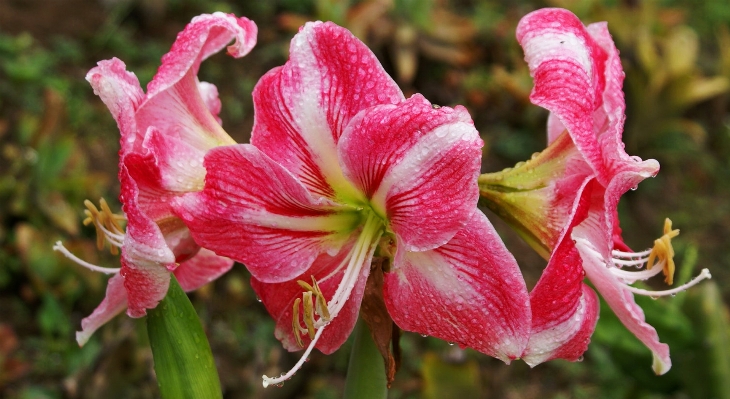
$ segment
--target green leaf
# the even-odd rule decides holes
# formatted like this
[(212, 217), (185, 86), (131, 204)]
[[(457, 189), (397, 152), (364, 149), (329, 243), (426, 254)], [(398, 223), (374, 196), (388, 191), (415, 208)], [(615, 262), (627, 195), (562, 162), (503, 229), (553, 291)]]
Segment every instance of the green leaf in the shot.
[(172, 274), (167, 295), (156, 308), (148, 311), (147, 322), (148, 334), (153, 355), (155, 370), (162, 399), (222, 398), (220, 384), (209, 344), (199, 319), (190, 301)]

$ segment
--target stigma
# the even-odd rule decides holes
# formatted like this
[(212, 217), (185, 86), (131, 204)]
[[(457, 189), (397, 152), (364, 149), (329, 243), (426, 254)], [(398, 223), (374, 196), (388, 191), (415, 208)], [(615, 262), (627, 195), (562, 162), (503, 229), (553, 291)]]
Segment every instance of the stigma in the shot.
[[(609, 266), (610, 272), (624, 282), (628, 290), (635, 294), (650, 296), (654, 298), (662, 296), (674, 295), (691, 287), (703, 280), (711, 278), (709, 270), (705, 268), (694, 278), (688, 282), (672, 289), (655, 291), (629, 286), (636, 281), (648, 279), (662, 273), (666, 284), (672, 285), (675, 271), (675, 264), (673, 258), (675, 254), (672, 244), (671, 239), (679, 235), (679, 230), (673, 229), (671, 220), (666, 218), (662, 236), (655, 240), (652, 248), (639, 252), (628, 252), (613, 250)], [(623, 267), (633, 267), (638, 270), (624, 270)]]
[[(101, 251), (104, 247), (107, 241), (110, 245), (110, 252), (115, 255), (119, 254), (119, 249), (123, 246), (125, 234), (124, 230), (119, 223), (127, 219), (122, 215), (113, 213), (103, 197), (99, 202), (99, 209), (90, 200), (85, 200), (84, 203), (87, 209), (83, 210), (86, 216), (82, 223), (86, 226), (91, 224), (95, 225), (97, 237), (97, 248)], [(54, 250), (60, 252), (65, 256), (74, 262), (88, 269), (107, 274), (115, 274), (119, 272), (121, 268), (110, 268), (94, 265), (79, 258), (64, 247), (61, 241), (57, 241), (53, 247)]]

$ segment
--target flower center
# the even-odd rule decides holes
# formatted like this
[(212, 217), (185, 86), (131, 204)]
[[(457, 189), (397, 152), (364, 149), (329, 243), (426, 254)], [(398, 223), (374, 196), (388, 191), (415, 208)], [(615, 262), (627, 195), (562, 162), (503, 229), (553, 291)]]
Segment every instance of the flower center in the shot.
[[(110, 242), (110, 252), (115, 255), (119, 254), (118, 249), (122, 247), (124, 239), (125, 233), (119, 222), (127, 219), (122, 215), (113, 213), (104, 199), (99, 200), (99, 209), (90, 200), (85, 200), (84, 203), (87, 208), (84, 212), (87, 216), (82, 223), (87, 226), (93, 222), (96, 229), (97, 237), (97, 249), (102, 250), (106, 241)], [(119, 272), (121, 268), (110, 268), (94, 265), (83, 260), (74, 255), (62, 245), (61, 241), (57, 241), (53, 249), (60, 252), (74, 262), (91, 270), (108, 274), (115, 274)]]
[[(342, 279), (331, 299), (327, 302), (316, 280), (312, 275), (312, 285), (300, 279), (297, 283), (304, 289), (302, 297), (295, 300), (293, 307), (293, 315), (292, 326), (294, 335), (298, 344), (303, 347), (302, 336), (307, 333), (311, 341), (307, 347), (302, 357), (293, 368), (286, 373), (274, 378), (263, 375), (263, 387), (280, 384), (289, 379), (303, 365), (325, 329), (344, 307), (351, 294), (364, 267), (370, 267), (364, 263), (370, 258), (384, 231), (384, 223), (373, 211), (368, 209), (366, 219), (358, 238), (339, 266), (335, 269), (335, 273), (345, 267)], [(301, 304), (303, 311), (299, 312)], [(327, 275), (324, 279), (331, 277)]]
[[(674, 251), (670, 240), (679, 235), (679, 230), (673, 229), (671, 220), (667, 218), (664, 225), (663, 235), (654, 241), (654, 247), (641, 252), (625, 252), (616, 250), (612, 250), (612, 263), (614, 267), (610, 268), (610, 272), (625, 282), (628, 290), (636, 294), (645, 295), (653, 297), (672, 295), (685, 290), (703, 280), (711, 277), (708, 269), (703, 269), (699, 275), (687, 283), (670, 290), (654, 291), (637, 288), (628, 285), (640, 280), (646, 280), (662, 272), (665, 277), (665, 282), (669, 285), (673, 284), (673, 278), (675, 270), (675, 264), (673, 259)], [(642, 270), (632, 271), (620, 269), (625, 266), (635, 267), (640, 269), (645, 265), (647, 266)]]

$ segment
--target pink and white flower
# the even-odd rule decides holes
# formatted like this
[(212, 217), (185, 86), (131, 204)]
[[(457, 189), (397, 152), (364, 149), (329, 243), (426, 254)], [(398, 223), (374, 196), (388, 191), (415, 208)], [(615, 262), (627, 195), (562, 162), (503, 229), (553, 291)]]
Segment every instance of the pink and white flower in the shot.
[(255, 121), (251, 144), (215, 148), (205, 156), (205, 189), (176, 199), (177, 210), (198, 243), (220, 255), (245, 263), (252, 274), (252, 286), (276, 322), (276, 336), (290, 352), (308, 346), (300, 362), (288, 373), (276, 378), (264, 377), (264, 385), (279, 383), (294, 374), (314, 347), (331, 354), (346, 340), (356, 321), (373, 256), (388, 258), (383, 294), (389, 313), (400, 328), (445, 339), (493, 355), (507, 362), (521, 354), (527, 341), (530, 317), (526, 287), (515, 262), (483, 214), (475, 208), (479, 194), (476, 180), (479, 172), (482, 142), (465, 108), (435, 107), (419, 94), (407, 100), (370, 51), (348, 31), (332, 23), (307, 23), (292, 40), (289, 62), (265, 74), (254, 89)]
[[(678, 234), (667, 220), (662, 238), (656, 240), (653, 249), (634, 253), (622, 241), (616, 206), (622, 194), (658, 172), (659, 164), (654, 160), (643, 161), (626, 153), (622, 141), (625, 104), (622, 89), (624, 75), (617, 50), (604, 23), (596, 23), (585, 27), (574, 14), (562, 9), (541, 9), (525, 16), (518, 25), (517, 38), (522, 46), (534, 80), (531, 102), (549, 110), (548, 129), (549, 147), (541, 154), (515, 169), (479, 177), (483, 194), (495, 209), (507, 204), (508, 221), (519, 230), (537, 250), (549, 259), (546, 269), (530, 295), (532, 314), (532, 333), (523, 357), (531, 366), (555, 358), (578, 360), (586, 349), (597, 320), (599, 304), (595, 292), (582, 282), (586, 276), (622, 322), (654, 355), (654, 372), (663, 375), (671, 366), (668, 346), (660, 342), (655, 329), (645, 322), (643, 311), (634, 303), (633, 294), (657, 296), (668, 295), (684, 290), (710, 275), (706, 269), (691, 282), (671, 290), (649, 291), (629, 285), (664, 272), (667, 282), (671, 284), (674, 267), (670, 239)], [(509, 186), (514, 190), (504, 190), (500, 185)]]
[(232, 57), (242, 57), (251, 51), (256, 41), (257, 27), (252, 21), (227, 14), (217, 13), (195, 17), (178, 36), (170, 51), (163, 57), (161, 66), (144, 93), (135, 75), (127, 71), (124, 63), (116, 58), (99, 62), (87, 75), (87, 79), (112, 113), (121, 132), (119, 174), (126, 231), (110, 221), (115, 218), (108, 209), (97, 212), (92, 204), (88, 214), (98, 230), (112, 246), (121, 248), (121, 269), (101, 268), (78, 259), (59, 243), (54, 247), (79, 264), (114, 275), (108, 282), (106, 298), (93, 313), (82, 321), (82, 331), (77, 333), (77, 340), (82, 346), (95, 330), (126, 308), (130, 317), (143, 317), (148, 309), (154, 308), (167, 293), (171, 271), (175, 274), (184, 290), (193, 290), (225, 273), (233, 264), (232, 260), (216, 255), (195, 243), (182, 220), (175, 216), (171, 208), (171, 201), (182, 194), (202, 189), (206, 172), (203, 166), (203, 157), (211, 148), (235, 143), (222, 128), (218, 116), (221, 106), (216, 86), (197, 79), (198, 70), (202, 61), (234, 41), (227, 49)]

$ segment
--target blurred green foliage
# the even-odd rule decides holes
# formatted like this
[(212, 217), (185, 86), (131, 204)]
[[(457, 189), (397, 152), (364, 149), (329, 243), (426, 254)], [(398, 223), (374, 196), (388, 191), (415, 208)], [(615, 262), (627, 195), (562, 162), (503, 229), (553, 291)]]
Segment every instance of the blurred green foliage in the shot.
[[(146, 85), (175, 36), (194, 15), (220, 10), (250, 17), (260, 26), (259, 43), (250, 56), (237, 61), (220, 53), (201, 66), (200, 78), (219, 85), (225, 129), (240, 142), (248, 140), (252, 122), (251, 90), (263, 72), (286, 61), (289, 40), (304, 21), (315, 19), (332, 20), (346, 26), (367, 43), (407, 93), (421, 92), (436, 104), (467, 105), (485, 142), (483, 171), (493, 171), (510, 166), (544, 148), (546, 112), (528, 103), (532, 82), (513, 34), (518, 20), (528, 12), (543, 6), (567, 7), (588, 23), (606, 20), (619, 48), (626, 73), (627, 121), (624, 136), (629, 154), (660, 160), (662, 172), (625, 196), (620, 209), (626, 242), (639, 248), (648, 246), (667, 216), (683, 231), (676, 241), (681, 283), (703, 266), (711, 269), (714, 279), (674, 298), (639, 300), (649, 320), (672, 349), (674, 368), (662, 378), (651, 374), (651, 355), (605, 307), (583, 363), (551, 362), (531, 370), (519, 360), (508, 367), (495, 359), (433, 339), (403, 334), (404, 363), (389, 394), (391, 398), (448, 397), (563, 398), (730, 398), (730, 337), (727, 305), (730, 295), (730, 253), (726, 241), (730, 234), (730, 94), (730, 10), (723, 0), (546, 0), (542, 1), (470, 0), (281, 0), (274, 2), (178, 0), (69, 0), (62, 2), (24, 1), (0, 2), (0, 347), (0, 396), (10, 398), (152, 398), (158, 396), (144, 323), (121, 316), (106, 325), (81, 349), (72, 334), (103, 297), (106, 277), (80, 269), (50, 249), (59, 238), (74, 252), (94, 263), (114, 267), (119, 260), (96, 250), (92, 230), (81, 228), (82, 200), (103, 197), (115, 204), (118, 134), (113, 120), (83, 78), (98, 60), (118, 56)], [(285, 352), (273, 337), (274, 324), (250, 291), (246, 269), (238, 265), (230, 274), (193, 294), (193, 303), (207, 329), (226, 398), (340, 398), (350, 346), (346, 345), (332, 356), (313, 355), (307, 366), (282, 388), (261, 389), (260, 376), (287, 369), (298, 357)], [(493, 220), (522, 265), (528, 284), (535, 282), (544, 264), (515, 235)]]

